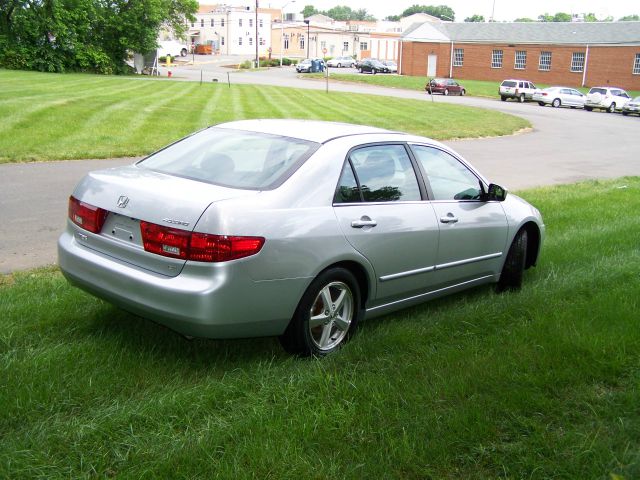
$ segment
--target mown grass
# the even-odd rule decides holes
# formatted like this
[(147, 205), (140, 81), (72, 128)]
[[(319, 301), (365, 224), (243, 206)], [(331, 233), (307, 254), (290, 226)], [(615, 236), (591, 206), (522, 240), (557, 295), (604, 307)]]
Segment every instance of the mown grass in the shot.
[(3, 276), (0, 299), (0, 478), (240, 478), (273, 479), (327, 478), (470, 479), (501, 478), (640, 479), (640, 329), (638, 325), (640, 290), (640, 216), (640, 178), (621, 179), (531, 190), (521, 194), (543, 211), (548, 236), (537, 268), (527, 271), (522, 291), (498, 295), (484, 287), (364, 323), (353, 340), (334, 356), (319, 360), (301, 360), (284, 355), (275, 339), (189, 341), (159, 326), (126, 313), (69, 286), (54, 268)]
[(530, 125), (526, 120), (492, 111), (375, 96), (336, 92), (326, 93), (316, 91), (249, 85), (203, 84), (162, 80), (81, 75), (66, 75), (0, 70), (0, 162), (61, 159), (102, 158), (145, 155), (191, 132), (215, 123), (248, 118), (295, 118), (328, 120), (370, 125), (404, 131), (441, 139), (506, 135)]
[[(367, 74), (354, 74), (340, 73), (338, 69), (330, 69), (330, 79), (349, 82), (362, 83), (384, 87), (405, 89), (423, 91), (427, 82), (430, 77), (379, 74), (375, 75)], [(499, 98), (498, 90), (501, 82), (462, 79), (456, 78), (465, 87), (466, 95), (478, 97)], [(315, 79), (324, 78), (324, 74), (317, 73), (301, 75), (301, 78), (313, 78)], [(627, 91), (632, 98), (640, 95), (640, 91)], [(589, 87), (576, 87), (576, 89), (586, 94), (589, 90)], [(536, 83), (537, 88), (545, 88), (552, 85), (547, 84), (540, 84)]]

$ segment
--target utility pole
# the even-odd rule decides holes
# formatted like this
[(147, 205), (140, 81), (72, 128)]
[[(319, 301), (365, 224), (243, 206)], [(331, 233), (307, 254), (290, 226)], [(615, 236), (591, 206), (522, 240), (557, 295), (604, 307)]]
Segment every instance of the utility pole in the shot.
[(310, 20), (306, 19), (304, 21), (307, 25), (307, 40), (306, 38), (307, 44), (307, 58), (311, 58), (309, 57), (310, 39)]
[(258, 22), (258, 0), (256, 0), (255, 11), (255, 30), (256, 34), (255, 39), (255, 46), (256, 50), (255, 63), (257, 69), (259, 66), (259, 43)]

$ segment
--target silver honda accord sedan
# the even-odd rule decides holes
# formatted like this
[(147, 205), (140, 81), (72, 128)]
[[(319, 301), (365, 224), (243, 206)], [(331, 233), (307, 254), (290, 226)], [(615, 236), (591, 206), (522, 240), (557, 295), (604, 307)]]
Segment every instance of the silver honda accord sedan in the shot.
[(464, 289), (493, 282), (499, 290), (520, 288), (525, 269), (535, 265), (544, 237), (544, 225), (538, 209), (486, 179), (451, 149), (428, 138), (365, 126), (304, 120), (248, 120), (226, 123), (201, 130), (133, 164), (89, 173), (77, 184), (70, 198), (67, 226), (58, 243), (59, 265), (68, 281), (124, 309), (163, 324), (187, 336), (217, 338), (279, 336), (285, 350), (301, 355), (323, 355), (333, 351), (347, 340), (365, 315), (370, 318)]

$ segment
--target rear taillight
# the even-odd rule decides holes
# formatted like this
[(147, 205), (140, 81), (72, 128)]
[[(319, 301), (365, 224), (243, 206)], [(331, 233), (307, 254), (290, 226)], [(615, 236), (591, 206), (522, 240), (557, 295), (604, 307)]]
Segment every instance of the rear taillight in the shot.
[(93, 233), (99, 233), (101, 230), (107, 216), (108, 211), (81, 201), (70, 195), (68, 214), (71, 221), (80, 227)]
[(253, 255), (259, 252), (264, 244), (265, 239), (261, 237), (233, 236), (228, 236), (191, 232), (141, 221), (140, 225), (143, 243), (145, 250), (159, 255), (175, 258), (204, 262), (222, 262), (242, 258)]
[(548, 96), (548, 93), (544, 92), (543, 91), (542, 96)]

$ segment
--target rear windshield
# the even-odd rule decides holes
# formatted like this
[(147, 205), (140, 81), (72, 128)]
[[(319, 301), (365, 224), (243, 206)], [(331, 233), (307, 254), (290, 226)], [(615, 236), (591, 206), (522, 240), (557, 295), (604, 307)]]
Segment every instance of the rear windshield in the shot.
[(517, 84), (517, 82), (513, 81), (503, 81), (502, 84), (502, 86), (507, 87), (515, 87)]
[(177, 142), (139, 162), (138, 166), (160, 172), (233, 188), (266, 190), (275, 188), (284, 182), (320, 145), (314, 142), (274, 135), (212, 127), (197, 133)]
[(589, 92), (590, 93), (599, 93), (605, 95), (607, 94), (606, 89), (602, 88), (591, 88)]

